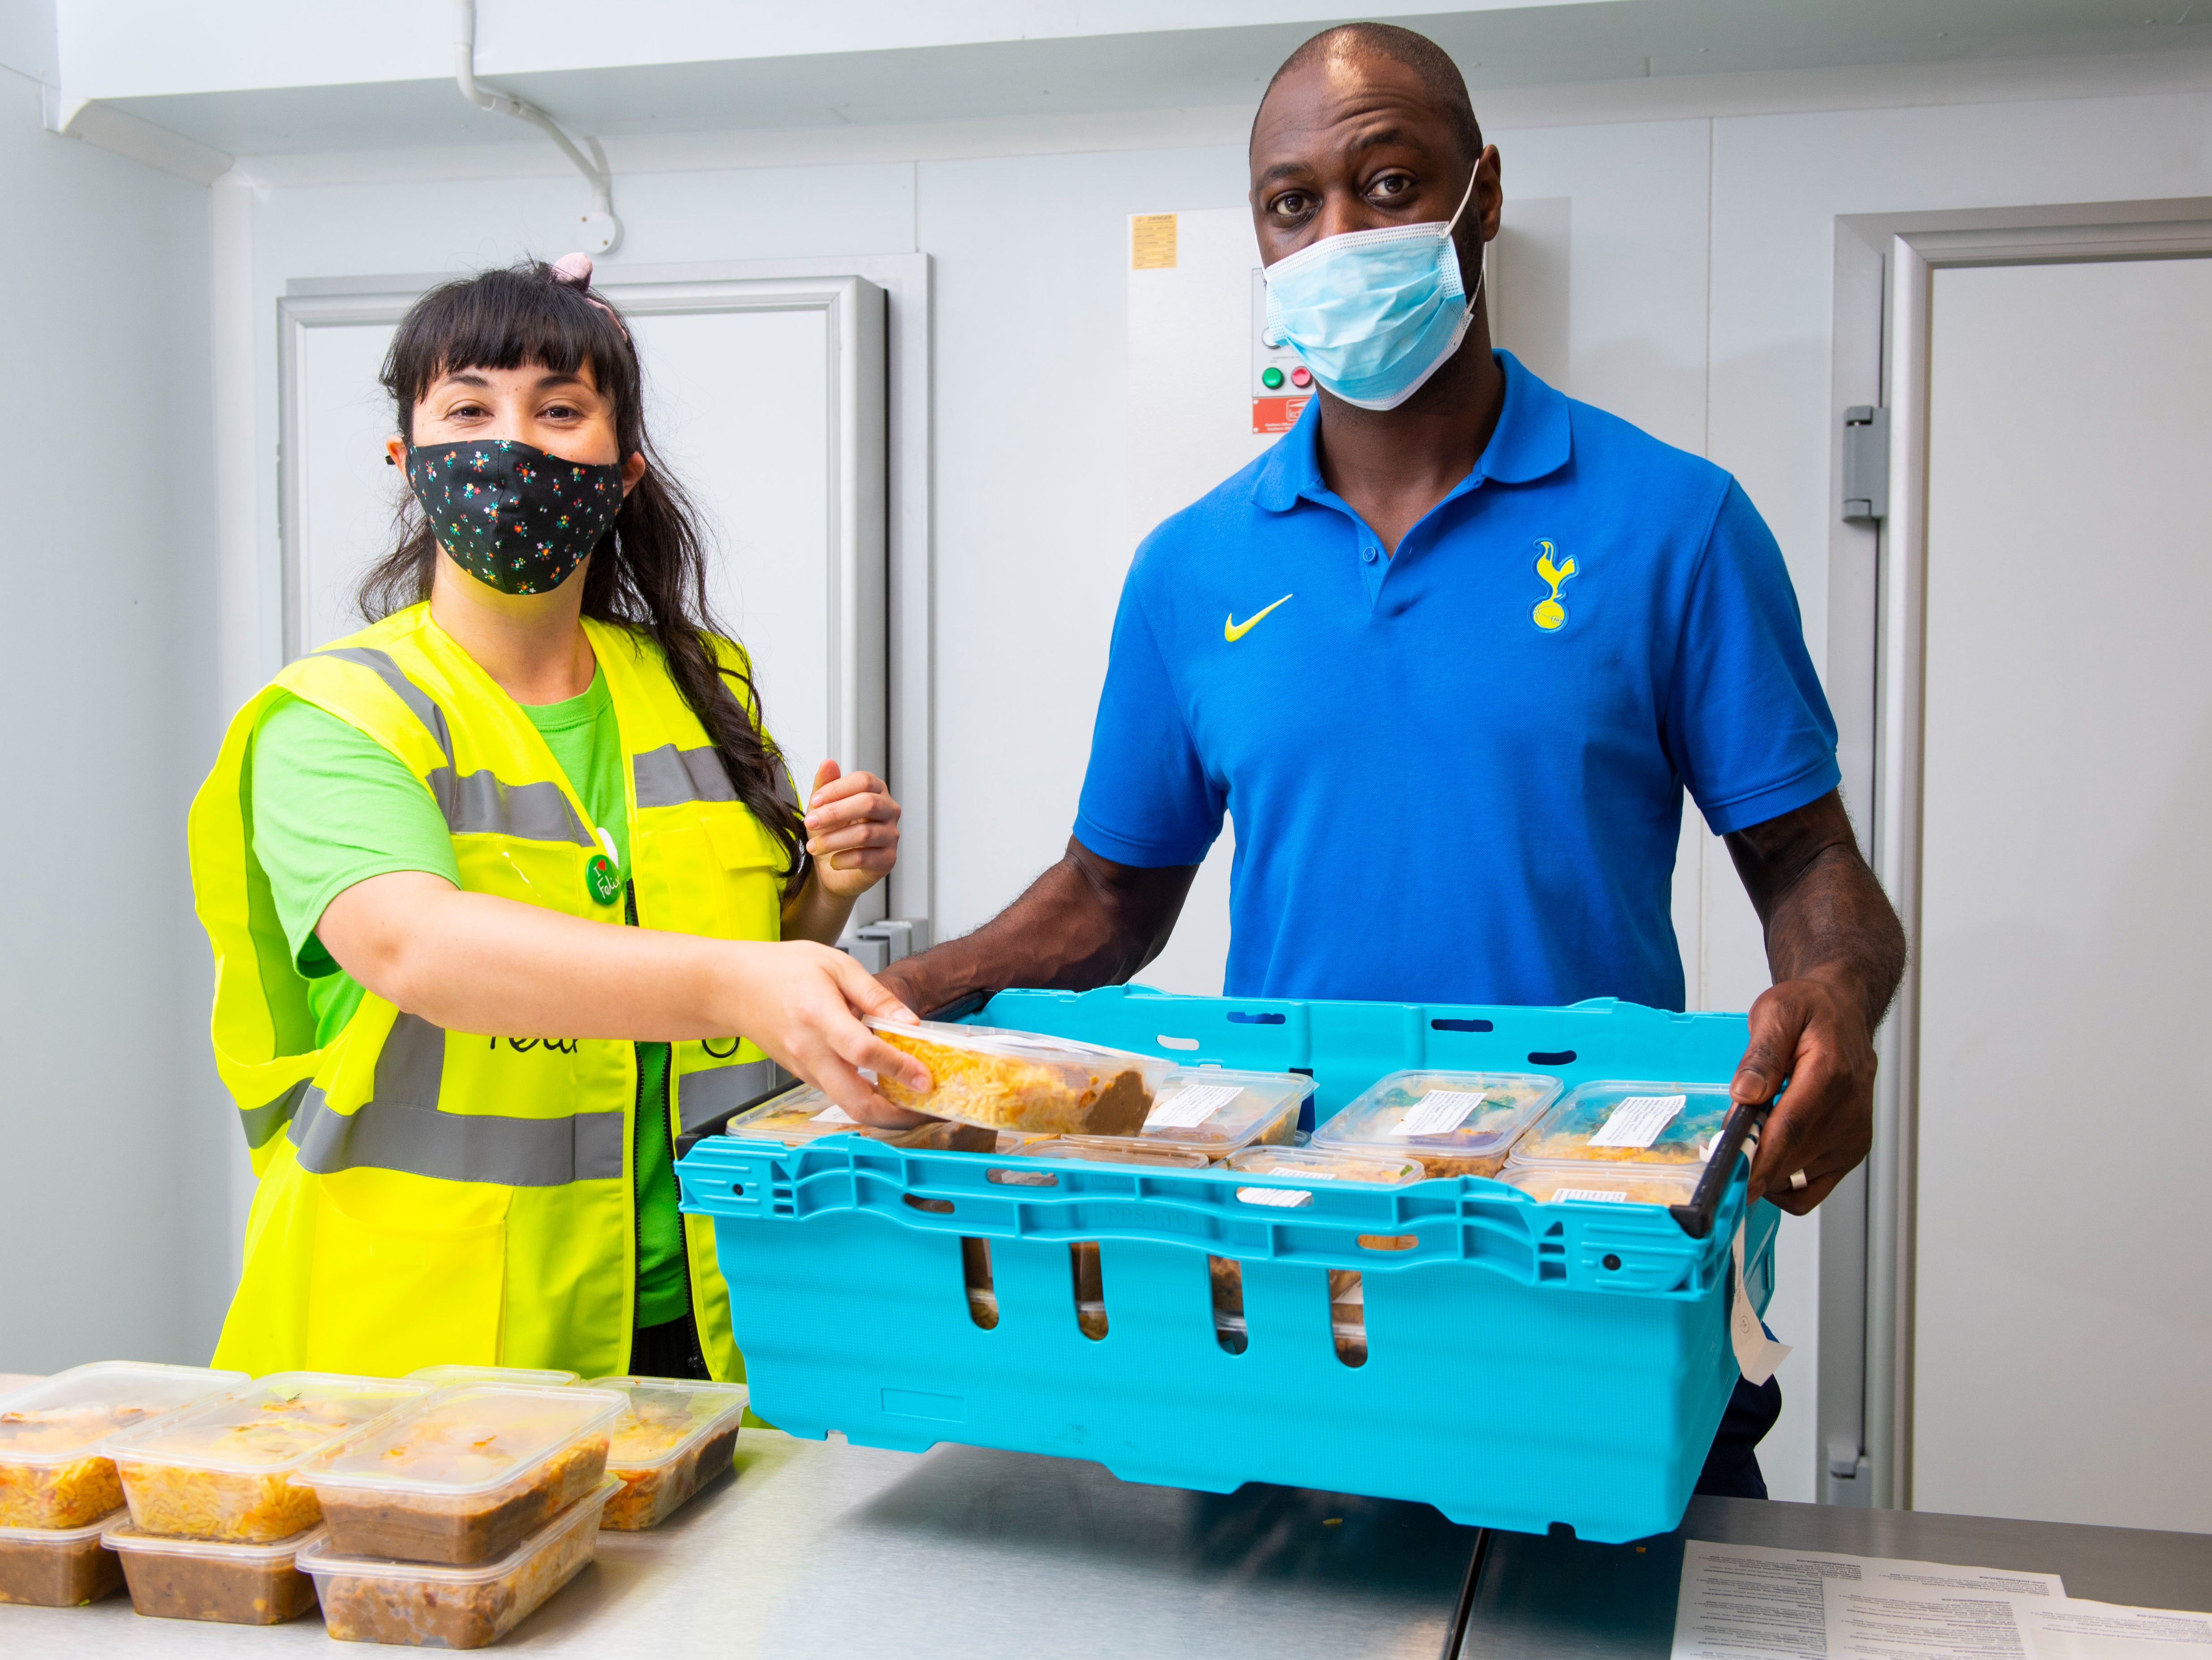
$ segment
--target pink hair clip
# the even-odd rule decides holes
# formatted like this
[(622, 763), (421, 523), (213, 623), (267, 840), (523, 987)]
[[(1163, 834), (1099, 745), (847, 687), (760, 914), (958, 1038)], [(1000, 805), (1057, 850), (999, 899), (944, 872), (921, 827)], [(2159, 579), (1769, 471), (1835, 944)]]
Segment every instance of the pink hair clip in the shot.
[(591, 257), (581, 252), (572, 252), (550, 263), (549, 269), (556, 280), (582, 290), (586, 298), (616, 320), (627, 338), (629, 332), (626, 324), (614, 307), (589, 290), (594, 267)]

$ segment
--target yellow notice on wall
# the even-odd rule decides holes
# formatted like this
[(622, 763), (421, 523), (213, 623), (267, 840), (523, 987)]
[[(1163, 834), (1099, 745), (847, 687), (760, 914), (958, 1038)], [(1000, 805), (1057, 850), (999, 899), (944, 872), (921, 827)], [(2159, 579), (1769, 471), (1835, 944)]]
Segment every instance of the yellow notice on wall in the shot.
[(1177, 263), (1177, 216), (1171, 213), (1132, 216), (1132, 270), (1175, 269)]

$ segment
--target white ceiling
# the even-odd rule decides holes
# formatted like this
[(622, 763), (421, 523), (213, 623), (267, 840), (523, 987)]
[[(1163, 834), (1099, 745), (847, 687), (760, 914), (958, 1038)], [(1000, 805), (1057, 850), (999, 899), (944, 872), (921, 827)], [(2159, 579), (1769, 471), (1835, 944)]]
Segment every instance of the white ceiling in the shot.
[[(605, 136), (805, 129), (1252, 104), (1279, 61), (1318, 24), (1301, 15), (1295, 21), (1033, 38), (498, 74), (488, 51), (481, 66), (487, 81), (539, 103), (577, 132)], [(2212, 49), (2212, 2), (2177, 0), (1583, 0), (1581, 3), (1521, 5), (1501, 0), (1486, 9), (1398, 17), (1444, 45), (1467, 74), (1480, 112), (1483, 90), (1737, 72)], [(226, 153), (250, 155), (514, 143), (513, 125), (471, 108), (443, 76), (210, 89), (105, 99), (106, 104)], [(1193, 2), (1199, 13), (1297, 15), (1307, 7)], [(1094, 21), (1115, 8), (1083, 8)]]

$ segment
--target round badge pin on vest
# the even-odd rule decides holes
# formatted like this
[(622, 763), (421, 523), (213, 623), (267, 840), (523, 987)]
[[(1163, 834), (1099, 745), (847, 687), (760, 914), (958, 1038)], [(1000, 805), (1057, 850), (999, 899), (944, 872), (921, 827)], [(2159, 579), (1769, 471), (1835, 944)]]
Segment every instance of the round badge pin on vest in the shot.
[(587, 860), (585, 869), (586, 890), (594, 902), (601, 905), (612, 904), (619, 894), (621, 886), (614, 863), (603, 853), (597, 853)]

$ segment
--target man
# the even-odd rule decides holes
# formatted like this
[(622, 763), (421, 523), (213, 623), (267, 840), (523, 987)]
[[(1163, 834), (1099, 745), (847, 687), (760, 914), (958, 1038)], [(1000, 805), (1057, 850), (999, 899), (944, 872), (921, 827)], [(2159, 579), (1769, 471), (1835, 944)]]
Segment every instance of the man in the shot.
[[(1139, 549), (1123, 591), (1078, 821), (1065, 856), (992, 923), (888, 970), (884, 982), (913, 1008), (932, 1010), (1011, 985), (1080, 988), (1127, 979), (1161, 950), (1225, 809), (1237, 820), (1228, 994), (1558, 1005), (1603, 994), (1680, 1009), (1685, 992), (1668, 904), (1684, 787), (1723, 836), (1763, 922), (1774, 985), (1756, 1001), (1733, 1096), (1762, 1101), (1790, 1080), (1754, 1158), (1750, 1188), (1797, 1214), (1812, 1209), (1869, 1148), (1875, 1029), (1902, 972), (1902, 927), (1858, 853), (1836, 788), (1835, 727), (1805, 650), (1793, 591), (1774, 538), (1729, 475), (1550, 388), (1491, 344), (1480, 272), (1503, 205), (1498, 149), (1484, 146), (1460, 74), (1433, 42), (1395, 26), (1331, 28), (1297, 49), (1264, 94), (1250, 138), (1251, 203), (1268, 282), (1270, 326), (1296, 346), (1319, 388), (1297, 428), (1261, 459), (1159, 527)], [(1764, 1497), (1753, 1447), (1779, 1411), (1778, 1389), (1740, 1384), (1698, 1490)]]

